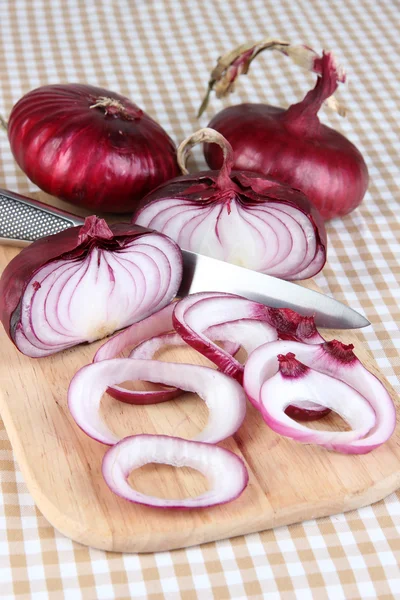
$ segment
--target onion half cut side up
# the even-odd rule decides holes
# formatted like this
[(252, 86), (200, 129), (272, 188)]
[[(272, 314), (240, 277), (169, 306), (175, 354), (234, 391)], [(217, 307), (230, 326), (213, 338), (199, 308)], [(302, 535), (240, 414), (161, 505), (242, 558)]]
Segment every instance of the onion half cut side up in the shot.
[[(192, 251), (288, 280), (306, 279), (313, 276), (323, 268), (326, 258), (326, 233), (322, 219), (303, 193), (275, 180), (247, 171), (232, 170), (234, 157), (231, 145), (224, 137), (213, 129), (206, 128), (198, 131), (182, 142), (178, 149), (178, 161), (185, 175), (171, 180), (145, 197), (133, 217), (135, 223), (160, 231), (175, 240), (182, 249)], [(224, 158), (220, 170), (204, 171), (189, 175), (186, 169), (186, 159), (191, 147), (204, 141), (221, 146)]]
[[(334, 340), (320, 345), (307, 345), (297, 342), (283, 341), (273, 342), (260, 347), (252, 353), (245, 367), (244, 386), (248, 396), (261, 412), (266, 423), (276, 432), (303, 443), (313, 443), (323, 446), (328, 449), (350, 454), (364, 454), (378, 447), (388, 440), (394, 431), (396, 423), (396, 415), (394, 403), (383, 384), (361, 364), (353, 352), (353, 347)], [(312, 430), (296, 422), (284, 412), (290, 404), (300, 408), (308, 408), (310, 401), (335, 411), (349, 424), (352, 430), (347, 432)]]
[[(206, 108), (211, 91), (215, 91), (217, 97), (221, 98), (233, 91), (237, 79), (242, 73), (247, 74), (253, 60), (264, 51), (276, 51), (287, 56), (298, 65), (318, 75), (315, 87), (306, 94), (303, 100), (285, 109), (261, 103), (245, 103), (227, 107), (215, 115), (208, 125), (222, 134), (232, 146), (234, 155), (233, 169), (252, 171), (275, 179), (302, 191), (316, 208), (324, 219), (345, 215), (355, 209), (361, 202), (367, 190), (369, 179), (367, 166), (361, 153), (344, 135), (320, 122), (318, 113), (324, 102), (343, 117), (345, 112), (333, 95), (340, 84), (346, 81), (344, 70), (338, 65), (332, 52), (324, 52), (320, 55), (307, 46), (292, 46), (288, 41), (266, 39), (242, 45), (220, 57), (210, 79), (206, 96), (200, 109), (199, 114)], [(219, 147), (208, 143), (204, 149), (206, 160), (211, 169), (219, 169), (223, 163), (224, 159)]]
[[(249, 477), (244, 463), (237, 455), (223, 448), (203, 443), (185, 440), (180, 438), (157, 435), (138, 435), (125, 438), (107, 451), (103, 459), (102, 468), (103, 477), (111, 490), (120, 497), (132, 502), (165, 509), (177, 508), (181, 509), (204, 508), (229, 502), (236, 499), (243, 492), (247, 485)], [(128, 478), (132, 471), (148, 463), (168, 464), (177, 467), (190, 467), (202, 473), (208, 480), (210, 487), (208, 491), (196, 497), (181, 499), (165, 499), (141, 493), (133, 488), (128, 482)]]
[(0, 317), (7, 334), (21, 352), (31, 357), (43, 357), (84, 342), (95, 341), (144, 318), (168, 304), (175, 296), (182, 278), (182, 258), (180, 249), (172, 240), (156, 232), (146, 231), (127, 222), (108, 226), (104, 220), (92, 216), (87, 217), (84, 224), (38, 240), (24, 249), (6, 267), (0, 281)]
[(101, 399), (108, 387), (129, 380), (142, 380), (175, 387), (198, 394), (205, 403), (209, 411), (208, 421), (204, 429), (196, 436), (195, 440), (207, 443), (216, 443), (232, 435), (236, 432), (244, 420), (246, 409), (246, 398), (243, 388), (233, 379), (211, 368), (195, 365), (146, 360), (117, 358), (90, 364), (80, 369), (73, 378), (68, 389), (68, 405), (75, 422), (87, 435), (104, 444), (113, 445), (121, 439), (113, 433), (102, 419), (99, 412)]

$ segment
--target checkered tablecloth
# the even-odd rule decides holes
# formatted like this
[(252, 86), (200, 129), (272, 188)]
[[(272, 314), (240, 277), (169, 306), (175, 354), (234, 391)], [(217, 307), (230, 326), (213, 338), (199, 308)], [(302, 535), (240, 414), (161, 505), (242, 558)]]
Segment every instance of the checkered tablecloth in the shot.
[[(328, 228), (330, 246), (327, 266), (316, 281), (326, 292), (364, 312), (373, 325), (364, 336), (383, 373), (399, 392), (400, 253), (399, 52), (400, 3), (394, 0), (0, 0), (0, 112), (7, 117), (14, 103), (30, 89), (51, 82), (87, 82), (123, 93), (149, 112), (178, 142), (200, 126), (195, 116), (210, 70), (218, 56), (240, 42), (269, 36), (334, 50), (348, 73), (348, 85), (340, 89), (339, 96), (349, 110), (345, 121), (327, 110), (321, 112), (324, 122), (346, 134), (360, 149), (368, 162), (371, 178), (370, 189), (361, 207), (344, 219), (330, 221)], [(69, 600), (119, 599), (182, 600), (234, 599), (303, 600), (400, 599), (400, 492), (375, 505), (342, 515), (178, 551), (144, 555), (123, 555), (94, 550), (72, 542), (53, 529), (35, 507), (14, 459), (4, 428), (0, 428), (0, 595), (2, 599)], [(236, 94), (221, 102), (214, 98), (200, 124), (204, 126), (221, 106), (243, 101), (263, 101), (283, 107), (302, 97), (314, 78), (291, 64), (284, 57), (265, 54), (254, 63), (249, 77), (239, 81)], [(5, 134), (0, 135), (0, 186), (28, 194), (36, 189), (15, 166)]]

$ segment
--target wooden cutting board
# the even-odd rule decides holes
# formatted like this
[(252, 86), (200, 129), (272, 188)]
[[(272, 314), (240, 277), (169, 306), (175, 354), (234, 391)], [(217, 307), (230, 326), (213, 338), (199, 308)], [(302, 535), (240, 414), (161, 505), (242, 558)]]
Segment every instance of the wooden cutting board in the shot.
[[(107, 447), (88, 438), (74, 423), (67, 408), (67, 389), (72, 376), (82, 366), (90, 362), (101, 342), (72, 349), (44, 359), (30, 359), (18, 353), (1, 328), (0, 337), (0, 372), (1, 376), (0, 411), (17, 460), (30, 492), (42, 513), (55, 528), (71, 539), (99, 549), (127, 552), (143, 552), (168, 550), (239, 535), (346, 511), (378, 501), (400, 487), (400, 422), (391, 440), (382, 447), (365, 456), (345, 456), (311, 446), (304, 446), (277, 435), (265, 425), (259, 413), (249, 403), (245, 422), (235, 436), (220, 444), (244, 458), (250, 475), (250, 482), (244, 493), (235, 501), (223, 506), (200, 510), (170, 511), (132, 504), (114, 495), (104, 483), (101, 473), (101, 461)], [(186, 393), (176, 400), (153, 406), (139, 407), (122, 404), (107, 396), (103, 400), (104, 414), (108, 424), (119, 434), (156, 433), (192, 438), (206, 422), (207, 412), (201, 400)], [(202, 476), (193, 470), (149, 465), (135, 472), (135, 486), (143, 492), (168, 497), (175, 497), (202, 493), (206, 489)], [(329, 332), (325, 336), (355, 344), (357, 355), (385, 384), (394, 398), (394, 393), (354, 332)], [(164, 351), (163, 360), (211, 364), (191, 349)], [(17, 249), (0, 247), (0, 270), (17, 253)], [(342, 428), (343, 424), (338, 417), (326, 417), (323, 427)]]

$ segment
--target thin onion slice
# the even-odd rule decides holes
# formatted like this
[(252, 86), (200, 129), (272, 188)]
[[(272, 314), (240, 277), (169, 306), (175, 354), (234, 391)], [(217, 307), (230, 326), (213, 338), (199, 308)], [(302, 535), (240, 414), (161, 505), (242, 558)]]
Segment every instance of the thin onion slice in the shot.
[[(328, 449), (345, 452), (350, 450), (352, 442), (361, 438), (368, 434), (375, 425), (376, 421), (375, 414), (371, 406), (366, 399), (353, 388), (339, 380), (309, 368), (305, 367), (302, 373), (293, 377), (284, 376), (280, 371), (266, 381), (262, 386), (260, 394), (261, 413), (265, 421), (271, 429), (280, 434), (293, 439), (302, 443), (312, 443), (323, 446)], [(351, 426), (352, 431), (331, 431), (313, 430), (295, 421), (284, 413), (289, 404), (299, 406), (310, 401), (317, 404), (322, 402), (323, 406), (335, 411)]]
[[(278, 339), (276, 329), (267, 323), (267, 307), (241, 297), (230, 294), (214, 294), (206, 292), (189, 295), (176, 304), (173, 314), (173, 323), (176, 330), (186, 342), (217, 365), (221, 371), (234, 378), (241, 383), (243, 375), (243, 365), (224, 350), (220, 348), (203, 333), (209, 327), (229, 321), (247, 319), (264, 321), (270, 341)], [(254, 347), (252, 337), (242, 341), (242, 346), (252, 351)]]
[[(176, 330), (186, 342), (217, 365), (221, 371), (236, 379), (239, 383), (243, 382), (244, 368), (242, 364), (210, 340), (205, 329), (223, 320), (229, 320), (235, 318), (243, 324), (248, 320), (264, 323), (264, 329), (259, 331), (257, 336), (253, 331), (251, 336), (246, 335), (241, 338), (241, 344), (249, 355), (265, 342), (271, 342), (277, 339), (278, 335), (291, 339), (296, 338), (307, 344), (315, 344), (325, 341), (316, 329), (313, 317), (304, 317), (290, 309), (282, 309), (267, 307), (259, 303), (231, 294), (197, 293), (183, 299), (176, 304), (173, 314), (173, 322)], [(290, 406), (286, 409), (288, 414), (302, 420), (315, 420), (321, 418), (329, 413), (329, 409), (311, 402), (306, 405), (301, 406)], [(250, 394), (249, 398), (253, 405), (259, 408)]]
[[(93, 363), (115, 358), (121, 353), (129, 347), (140, 348), (142, 343), (156, 336), (164, 335), (173, 329), (172, 319), (172, 315), (174, 308), (174, 304), (170, 304), (157, 312), (137, 323), (120, 332), (111, 338), (99, 348), (94, 357)], [(140, 390), (132, 391), (119, 386), (114, 385), (109, 387), (106, 391), (114, 398), (127, 403), (138, 404), (153, 404), (170, 400), (174, 398), (182, 392), (176, 388), (153, 390)], [(137, 356), (137, 358), (147, 358), (147, 356)]]
[[(213, 326), (205, 330), (204, 334), (211, 339), (219, 342), (224, 351), (233, 356), (243, 347), (246, 351), (249, 354), (260, 345), (266, 342), (271, 338), (270, 331), (270, 327), (265, 323), (253, 320), (238, 320)], [(188, 346), (178, 333), (169, 333), (151, 338), (143, 342), (130, 352), (129, 358), (151, 360), (160, 349), (167, 347), (171, 347)], [(108, 391), (112, 396), (122, 400), (138, 404), (141, 400), (144, 394), (146, 394), (147, 402), (155, 403), (160, 401), (158, 398), (163, 394), (171, 394), (172, 398), (182, 391), (174, 388), (167, 391), (161, 390), (157, 390), (145, 392), (137, 391), (127, 391), (124, 399), (119, 396), (114, 394), (115, 387)], [(163, 398), (166, 400), (170, 398)]]
[(235, 433), (244, 420), (246, 409), (246, 398), (243, 388), (233, 379), (211, 368), (195, 365), (146, 360), (137, 360), (127, 358), (105, 360), (85, 366), (76, 373), (70, 384), (68, 392), (68, 403), (71, 414), (80, 428), (92, 438), (104, 444), (113, 445), (122, 439), (109, 429), (100, 416), (100, 401), (108, 387), (120, 382), (130, 380), (142, 380), (172, 386), (198, 394), (205, 403), (209, 411), (208, 421), (205, 428), (193, 439), (207, 443), (216, 443)]
[[(173, 329), (172, 315), (175, 305), (172, 304), (151, 316), (119, 333), (102, 345), (95, 355), (93, 362), (114, 358), (128, 347), (133, 347), (129, 357), (143, 359), (153, 359), (156, 352), (164, 346), (174, 346), (185, 345), (185, 341), (177, 333), (167, 333)], [(232, 356), (243, 346), (248, 354), (255, 348), (271, 339), (270, 328), (266, 323), (253, 320), (237, 320), (230, 323), (224, 323), (208, 328), (205, 334), (215, 340), (221, 341), (225, 352)], [(175, 398), (182, 391), (175, 388), (143, 391), (138, 390), (132, 391), (119, 386), (113, 386), (108, 389), (108, 393), (115, 398), (124, 402), (135, 404), (154, 404)], [(220, 294), (215, 293), (215, 298)]]
[[(252, 402), (265, 416), (270, 409), (271, 388), (264, 387), (279, 371), (279, 355), (294, 354), (297, 360), (314, 372), (330, 376), (330, 380), (321, 385), (321, 378), (317, 375), (313, 378), (308, 374), (310, 386), (316, 386), (317, 394), (310, 392), (295, 404), (300, 409), (305, 406), (304, 400), (315, 402), (318, 396), (318, 405), (330, 408), (332, 403), (341, 399), (330, 398), (328, 387), (336, 380), (345, 383), (351, 390), (354, 397), (361, 396), (373, 411), (375, 416), (375, 424), (364, 438), (334, 445), (336, 450), (348, 453), (367, 453), (387, 441), (393, 433), (396, 423), (396, 413), (393, 401), (383, 384), (371, 372), (366, 369), (354, 354), (352, 345), (346, 345), (336, 340), (324, 343), (311, 345), (290, 341), (282, 341), (272, 342), (261, 346), (252, 353), (245, 366), (244, 385), (247, 395)], [(344, 406), (340, 407), (336, 404), (334, 410), (347, 419), (347, 408), (343, 401)], [(301, 378), (293, 378), (293, 387), (301, 384)], [(287, 404), (281, 393), (275, 402)], [(281, 414), (285, 427), (289, 423), (287, 415)], [(295, 394), (291, 393), (287, 396), (292, 401)], [(299, 388), (299, 395), (304, 392), (304, 388)], [(294, 421), (290, 420), (292, 426)], [(366, 408), (366, 412), (371, 412)]]
[[(103, 459), (102, 472), (106, 483), (115, 494), (131, 502), (159, 508), (182, 508), (186, 509), (207, 507), (229, 502), (237, 498), (247, 486), (249, 477), (244, 463), (241, 458), (229, 451), (220, 447), (203, 443), (185, 440), (181, 438), (157, 435), (136, 435), (124, 439), (107, 451)], [(210, 487), (208, 491), (198, 496), (181, 499), (165, 499), (144, 494), (134, 489), (128, 482), (128, 478), (131, 472), (148, 463), (168, 464), (177, 467), (190, 467), (202, 473), (208, 480)]]

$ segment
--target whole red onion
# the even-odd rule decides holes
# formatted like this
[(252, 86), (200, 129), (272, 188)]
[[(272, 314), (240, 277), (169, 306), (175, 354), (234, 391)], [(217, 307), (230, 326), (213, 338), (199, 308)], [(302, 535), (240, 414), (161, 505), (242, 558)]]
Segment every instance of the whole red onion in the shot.
[[(210, 92), (214, 87), (219, 98), (232, 91), (236, 79), (242, 72), (246, 74), (252, 61), (263, 49), (276, 50), (290, 57), (298, 64), (318, 74), (316, 85), (300, 102), (285, 109), (265, 104), (246, 103), (228, 107), (217, 114), (208, 125), (217, 130), (230, 142), (234, 151), (233, 169), (254, 171), (275, 178), (303, 191), (325, 219), (349, 213), (361, 203), (368, 186), (368, 170), (362, 155), (354, 145), (340, 133), (324, 125), (319, 121), (318, 112), (325, 100), (338, 111), (338, 106), (332, 95), (338, 87), (338, 82), (345, 82), (345, 73), (337, 66), (332, 52), (324, 52), (321, 58), (311, 48), (291, 46), (287, 42), (268, 40), (255, 44), (242, 46), (219, 59), (217, 66), (212, 73), (208, 92), (198, 114), (205, 110)], [(222, 162), (221, 150), (214, 145), (206, 145), (205, 158), (212, 169), (220, 168)]]
[(178, 148), (178, 163), (186, 174), (186, 156), (192, 146), (198, 143), (211, 142), (220, 145), (224, 154), (224, 162), (221, 170), (207, 171), (178, 177), (159, 187), (143, 199), (132, 220), (138, 224), (157, 230), (172, 238), (181, 248), (210, 256), (285, 279), (305, 279), (311, 277), (321, 270), (326, 261), (326, 234), (322, 220), (303, 193), (277, 181), (249, 171), (232, 171), (233, 157), (232, 148), (225, 138), (213, 129), (205, 128), (188, 137)]
[(102, 88), (80, 84), (45, 85), (28, 93), (20, 99), (12, 109), (8, 123), (8, 136), (12, 152), (19, 166), (33, 182), (46, 192), (76, 205), (103, 212), (132, 212), (138, 200), (160, 184), (178, 174), (174, 143), (160, 125), (127, 98)]

